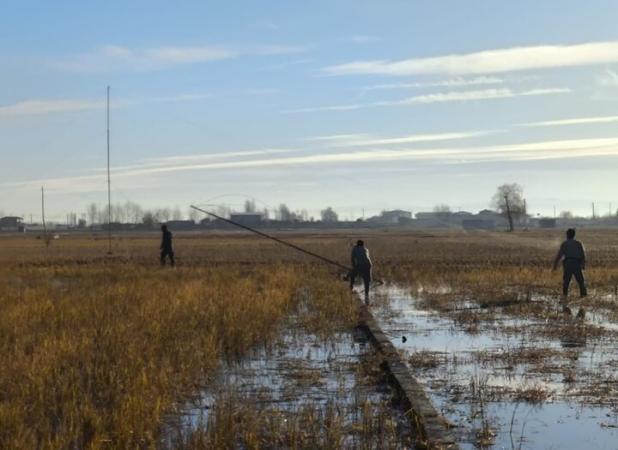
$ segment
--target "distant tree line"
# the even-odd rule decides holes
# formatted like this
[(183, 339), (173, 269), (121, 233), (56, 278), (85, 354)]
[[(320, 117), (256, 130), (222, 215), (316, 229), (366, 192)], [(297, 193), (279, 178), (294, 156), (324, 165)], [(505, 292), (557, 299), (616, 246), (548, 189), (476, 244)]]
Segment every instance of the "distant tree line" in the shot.
[[(121, 204), (111, 204), (111, 212), (107, 205), (103, 206), (93, 203), (87, 206), (84, 216), (89, 224), (105, 224), (109, 220), (113, 223), (145, 224), (150, 225), (167, 222), (173, 220), (192, 220), (196, 223), (205, 218), (203, 214), (193, 208), (189, 208), (184, 212), (177, 206), (173, 207), (146, 209), (134, 202), (128, 201)], [(315, 217), (309, 216), (307, 209), (292, 211), (284, 202), (271, 212), (275, 220), (285, 222), (301, 222), (314, 221)], [(243, 209), (244, 213), (258, 213), (262, 215), (263, 219), (267, 220), (272, 216), (268, 208), (258, 209), (254, 200), (246, 200)], [(331, 206), (321, 210), (321, 220), (325, 222), (338, 222), (339, 217)], [(234, 211), (228, 206), (221, 205), (213, 208), (213, 212), (222, 217), (229, 217)]]
[[(131, 200), (124, 203), (112, 204), (110, 213), (107, 205), (101, 206), (95, 203), (89, 204), (79, 220), (74, 212), (67, 216), (67, 224), (74, 225), (78, 222), (81, 227), (86, 220), (89, 225), (107, 223), (109, 218), (112, 223), (144, 224), (149, 225), (176, 220), (190, 220), (197, 222), (203, 219), (207, 219), (204, 214), (192, 208), (183, 211), (179, 206), (146, 209)], [(522, 186), (516, 183), (507, 183), (497, 187), (495, 192), (490, 201), (490, 205), (493, 210), (503, 215), (508, 222), (511, 230), (517, 225), (525, 224), (529, 216)], [(283, 222), (314, 222), (316, 218), (309, 215), (307, 209), (293, 210), (284, 202), (273, 208), (258, 208), (254, 199), (246, 199), (242, 207), (242, 212), (261, 214), (264, 220), (272, 219)], [(317, 220), (328, 223), (335, 223), (340, 220), (337, 213), (330, 205), (320, 211), (320, 216)], [(453, 213), (449, 204), (438, 204), (433, 207), (433, 212), (438, 215), (448, 216)], [(221, 205), (211, 208), (218, 216), (229, 217), (234, 211), (230, 206)], [(557, 217), (568, 220), (577, 218), (569, 211), (561, 211)], [(606, 217), (614, 217), (613, 211), (609, 213)], [(614, 215), (618, 218), (618, 210)], [(5, 215), (0, 211), (0, 217)]]

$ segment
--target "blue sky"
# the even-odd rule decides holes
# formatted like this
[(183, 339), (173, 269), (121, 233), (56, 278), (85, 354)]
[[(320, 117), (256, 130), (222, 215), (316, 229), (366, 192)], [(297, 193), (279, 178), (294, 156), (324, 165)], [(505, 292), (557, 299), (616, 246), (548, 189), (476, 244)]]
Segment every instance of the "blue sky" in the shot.
[(178, 206), (215, 201), (240, 207), (246, 197), (254, 197), (261, 207), (275, 207), (282, 202), (317, 216), (321, 207), (332, 206), (347, 218), (394, 207), (421, 211), (443, 202), (455, 209), (476, 210), (487, 207), (497, 185), (514, 181), (522, 184), (532, 212), (546, 214), (567, 209), (589, 215), (591, 201), (604, 212), (612, 201), (618, 208), (618, 92), (618, 3), (611, 1), (532, 1), (500, 2), (452, 1), (176, 2), (5, 2), (0, 20), (0, 84), (0, 212), (38, 216), (40, 187), (46, 186), (49, 213), (60, 220), (68, 211), (83, 212), (89, 203), (105, 204), (105, 88), (112, 86), (112, 161), (114, 202), (136, 201), (145, 207)]

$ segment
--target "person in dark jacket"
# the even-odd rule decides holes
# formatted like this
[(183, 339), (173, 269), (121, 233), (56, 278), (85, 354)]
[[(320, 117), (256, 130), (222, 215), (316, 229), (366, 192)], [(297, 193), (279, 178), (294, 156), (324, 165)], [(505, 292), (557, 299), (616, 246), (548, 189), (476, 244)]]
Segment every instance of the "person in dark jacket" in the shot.
[(575, 229), (571, 228), (566, 231), (567, 240), (562, 243), (554, 261), (553, 269), (556, 270), (560, 261), (562, 260), (563, 266), (563, 295), (566, 300), (571, 279), (574, 276), (578, 284), (581, 298), (587, 296), (587, 290), (583, 273), (586, 264), (585, 251), (581, 242), (575, 239)]
[(160, 255), (160, 261), (162, 266), (165, 266), (166, 262), (166, 257), (169, 257), (171, 266), (174, 267), (175, 263), (174, 257), (174, 253), (172, 243), (172, 233), (168, 230), (167, 225), (161, 225), (162, 237), (162, 241), (160, 247), (161, 252)]
[(364, 242), (362, 240), (358, 240), (356, 245), (352, 248), (351, 257), (352, 270), (349, 276), (350, 282), (350, 289), (353, 289), (354, 283), (357, 276), (361, 276), (364, 282), (365, 300), (369, 300), (369, 291), (371, 279), (371, 272), (372, 264), (368, 249), (364, 246)]

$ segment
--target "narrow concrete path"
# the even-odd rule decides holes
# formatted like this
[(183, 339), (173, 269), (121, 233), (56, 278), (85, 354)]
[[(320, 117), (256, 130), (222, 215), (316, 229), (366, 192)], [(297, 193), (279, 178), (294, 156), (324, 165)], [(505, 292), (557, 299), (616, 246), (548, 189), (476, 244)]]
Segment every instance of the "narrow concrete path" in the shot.
[(455, 450), (459, 448), (454, 437), (448, 428), (447, 422), (436, 410), (420, 384), (412, 375), (406, 366), (399, 353), (380, 327), (378, 322), (367, 306), (359, 298), (360, 308), (360, 325), (378, 351), (382, 358), (382, 367), (387, 373), (391, 384), (398, 390), (404, 401), (408, 416), (420, 435), (421, 443), (429, 449), (442, 450)]

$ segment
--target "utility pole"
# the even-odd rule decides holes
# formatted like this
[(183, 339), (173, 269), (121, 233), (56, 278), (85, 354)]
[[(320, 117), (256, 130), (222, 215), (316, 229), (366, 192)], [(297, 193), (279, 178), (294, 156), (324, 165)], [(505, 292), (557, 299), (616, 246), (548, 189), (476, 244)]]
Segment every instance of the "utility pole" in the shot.
[(554, 204), (553, 209), (553, 216), (555, 220), (556, 217), (556, 208)]
[(592, 202), (592, 220), (594, 220), (596, 216), (595, 215), (595, 204), (596, 203)]
[(514, 231), (513, 222), (508, 198), (508, 194), (504, 196), (506, 208), (509, 225), (509, 230), (510, 232)]
[(41, 187), (41, 203), (42, 217), (42, 221), (45, 235), (47, 235), (46, 225), (45, 216), (45, 206), (44, 191), (44, 187)]
[(111, 185), (110, 162), (110, 86), (107, 86), (107, 129), (106, 133), (107, 141), (107, 173), (108, 195), (108, 254), (112, 254), (111, 229)]
[(44, 188), (42, 185), (41, 190), (41, 207), (42, 219), (44, 230), (44, 239), (46, 247), (49, 247), (51, 240), (50, 242), (50, 237), (47, 232), (45, 216), (45, 203), (44, 192)]

